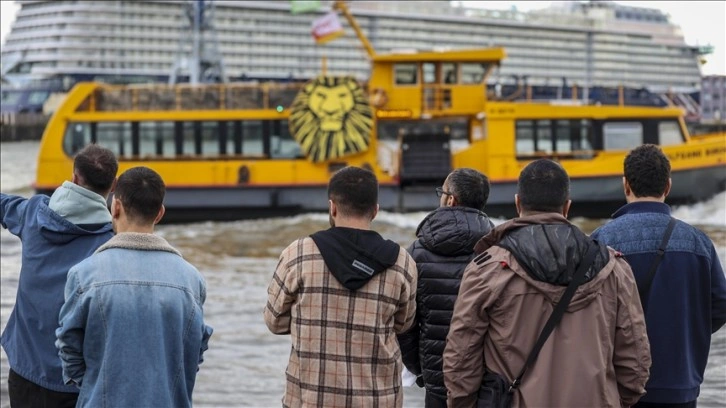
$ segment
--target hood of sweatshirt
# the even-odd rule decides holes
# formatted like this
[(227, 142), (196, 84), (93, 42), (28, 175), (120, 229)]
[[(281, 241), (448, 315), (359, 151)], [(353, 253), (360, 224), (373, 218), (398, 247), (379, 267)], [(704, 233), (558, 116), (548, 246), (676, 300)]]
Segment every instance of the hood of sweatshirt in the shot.
[(396, 263), (400, 250), (400, 246), (394, 242), (383, 238), (376, 231), (339, 227), (332, 228), (312, 234), (311, 237), (320, 251), (326, 265), (333, 275), (342, 285), (351, 290), (355, 290), (363, 286), (374, 276), (392, 266)]
[(106, 200), (100, 195), (69, 181), (65, 181), (52, 195), (48, 204), (49, 208), (68, 221), (76, 225), (83, 224), (103, 224), (111, 222), (111, 215), (108, 209)]

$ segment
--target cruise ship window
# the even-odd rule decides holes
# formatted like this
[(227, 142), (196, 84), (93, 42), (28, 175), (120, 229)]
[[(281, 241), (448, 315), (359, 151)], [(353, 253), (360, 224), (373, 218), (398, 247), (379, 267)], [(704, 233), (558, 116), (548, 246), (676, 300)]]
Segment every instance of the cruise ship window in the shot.
[(643, 125), (639, 122), (611, 122), (603, 124), (603, 146), (604, 150), (629, 150), (634, 148), (643, 144)]
[(418, 65), (414, 63), (402, 63), (394, 65), (395, 85), (414, 85), (418, 83), (417, 77)]
[(678, 122), (674, 120), (670, 121), (663, 121), (658, 124), (659, 144), (662, 146), (675, 145), (683, 143), (683, 138), (680, 127)]

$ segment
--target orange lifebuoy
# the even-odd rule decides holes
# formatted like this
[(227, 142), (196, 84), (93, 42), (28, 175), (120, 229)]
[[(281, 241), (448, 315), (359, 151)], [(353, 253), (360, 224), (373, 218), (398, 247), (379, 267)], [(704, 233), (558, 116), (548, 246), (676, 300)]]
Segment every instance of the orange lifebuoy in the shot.
[(388, 102), (388, 98), (385, 90), (381, 88), (376, 88), (371, 91), (370, 97), (370, 104), (376, 108), (380, 108), (384, 106)]

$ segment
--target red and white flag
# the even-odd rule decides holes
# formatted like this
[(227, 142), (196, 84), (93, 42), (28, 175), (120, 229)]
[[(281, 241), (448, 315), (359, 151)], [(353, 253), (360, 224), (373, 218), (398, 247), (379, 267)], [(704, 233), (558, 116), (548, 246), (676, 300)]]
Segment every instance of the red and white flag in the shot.
[(332, 40), (340, 36), (344, 33), (344, 30), (335, 11), (331, 11), (326, 15), (315, 20), (312, 25), (312, 34), (317, 44), (322, 44)]

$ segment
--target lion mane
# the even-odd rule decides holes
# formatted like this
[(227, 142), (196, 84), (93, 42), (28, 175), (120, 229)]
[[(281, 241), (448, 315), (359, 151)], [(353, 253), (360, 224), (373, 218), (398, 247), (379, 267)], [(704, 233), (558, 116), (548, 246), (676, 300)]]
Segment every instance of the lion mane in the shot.
[(363, 89), (352, 76), (337, 77), (329, 76), (320, 76), (306, 84), (293, 101), (289, 122), (290, 132), (310, 161), (321, 162), (351, 155), (368, 150), (373, 123), (371, 107)]

